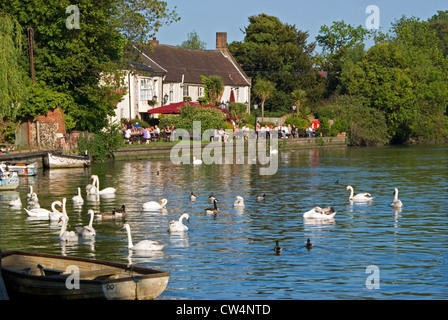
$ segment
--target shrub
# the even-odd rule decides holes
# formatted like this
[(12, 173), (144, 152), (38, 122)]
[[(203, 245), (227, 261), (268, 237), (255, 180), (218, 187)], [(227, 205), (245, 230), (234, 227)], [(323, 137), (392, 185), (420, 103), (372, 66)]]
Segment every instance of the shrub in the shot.
[(289, 117), (285, 119), (285, 124), (288, 125), (290, 124), (291, 126), (294, 125), (299, 129), (305, 129), (310, 126), (310, 122), (309, 119), (300, 117), (298, 117), (292, 116), (294, 117)]
[(103, 161), (107, 159), (114, 158), (114, 153), (119, 147), (123, 146), (124, 142), (123, 137), (119, 129), (119, 126), (115, 124), (110, 124), (101, 131), (93, 134), (83, 133), (79, 136), (78, 141), (78, 152), (83, 153), (85, 149), (94, 161)]

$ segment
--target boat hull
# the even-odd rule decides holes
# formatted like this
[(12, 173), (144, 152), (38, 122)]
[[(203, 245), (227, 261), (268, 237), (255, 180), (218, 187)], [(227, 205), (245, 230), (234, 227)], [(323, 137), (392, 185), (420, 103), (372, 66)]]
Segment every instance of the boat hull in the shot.
[[(67, 257), (54, 255), (24, 252), (2, 250), (2, 275), (10, 299), (21, 298), (68, 300), (81, 299), (126, 300), (148, 300), (157, 298), (166, 288), (170, 273), (152, 269), (132, 266), (123, 264), (83, 258)], [(74, 280), (77, 276), (79, 281), (76, 287)], [(79, 270), (79, 272), (72, 273), (66, 270)], [(36, 268), (38, 264), (46, 268)], [(60, 274), (56, 271), (65, 271)]]
[(9, 171), (16, 172), (20, 176), (33, 176), (37, 174), (37, 162), (27, 164), (25, 163), (18, 163), (3, 165), (6, 168), (7, 165)]
[(19, 184), (19, 179), (17, 173), (18, 172), (12, 172), (2, 171), (2, 175), (0, 178), (0, 191), (10, 190), (14, 190), (18, 188)]
[(62, 155), (51, 153), (47, 153), (43, 159), (43, 163), (46, 168), (54, 169), (55, 168), (70, 168), (85, 167), (89, 167), (91, 163), (90, 157), (86, 156), (74, 156)]

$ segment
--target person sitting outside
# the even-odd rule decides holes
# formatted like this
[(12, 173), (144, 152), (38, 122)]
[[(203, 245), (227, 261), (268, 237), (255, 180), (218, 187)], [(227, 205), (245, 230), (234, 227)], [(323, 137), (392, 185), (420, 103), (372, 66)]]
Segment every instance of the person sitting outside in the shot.
[(150, 128), (143, 128), (142, 133), (142, 137), (146, 144), (149, 144), (151, 137), (148, 129)]
[(220, 137), (221, 138), (222, 138), (224, 142), (226, 142), (228, 138), (228, 134), (226, 133), (222, 127), (221, 127), (218, 132), (218, 134)]
[(131, 140), (130, 142), (131, 134), (131, 130), (132, 129), (128, 128), (124, 131), (124, 138), (127, 140), (128, 144), (132, 144)]

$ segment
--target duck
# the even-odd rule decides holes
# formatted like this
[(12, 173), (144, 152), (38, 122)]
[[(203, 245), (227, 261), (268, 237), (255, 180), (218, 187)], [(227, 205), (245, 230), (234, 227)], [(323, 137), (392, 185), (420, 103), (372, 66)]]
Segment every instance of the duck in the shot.
[(212, 192), (209, 197), (209, 199), (208, 197), (209, 202), (213, 203), (213, 202), (216, 198), (213, 193), (214, 192)]
[(259, 195), (257, 196), (257, 200), (259, 200), (260, 201), (265, 200), (266, 195), (264, 193), (263, 195)]
[(164, 209), (168, 201), (166, 198), (162, 198), (160, 202), (153, 201), (145, 202), (142, 206), (143, 210), (159, 210)]
[(96, 218), (103, 219), (114, 219), (119, 218), (122, 216), (117, 216), (115, 208), (112, 208), (114, 209), (110, 212), (95, 212), (94, 214)]
[(90, 221), (88, 225), (83, 227), (75, 227), (76, 230), (78, 234), (78, 236), (80, 236), (83, 238), (91, 238), (96, 236), (96, 231), (93, 227), (94, 211), (91, 209), (89, 209), (87, 213), (87, 215), (90, 215)]
[(193, 164), (196, 165), (202, 164), (202, 160), (200, 159), (196, 159), (194, 156), (193, 158)]
[(24, 208), (24, 209), (28, 215), (28, 216), (36, 218), (49, 219), (50, 215), (51, 212), (53, 211), (57, 211), (55, 207), (57, 205), (59, 205), (60, 201), (54, 201), (51, 205), (51, 211), (49, 210), (43, 208), (29, 209)]
[(73, 196), (72, 200), (74, 204), (80, 205), (84, 203), (84, 199), (82, 197), (81, 193), (81, 189), (80, 187), (76, 188), (78, 189), (78, 194), (74, 196)]
[(304, 218), (327, 219), (331, 219), (335, 217), (336, 212), (333, 207), (322, 208), (318, 206), (315, 206), (314, 208), (310, 210), (305, 212), (303, 215)]
[(14, 207), (21, 207), (22, 205), (22, 201), (21, 203), (20, 195), (17, 199), (13, 200), (12, 199), (9, 203), (9, 206)]
[(205, 213), (210, 214), (214, 214), (216, 215), (219, 211), (218, 207), (217, 209), (217, 204), (218, 200), (216, 199), (214, 199), (213, 202), (214, 206), (213, 208), (209, 208), (205, 209)]
[(189, 214), (187, 213), (185, 213), (181, 215), (177, 221), (175, 220), (170, 220), (169, 225), (169, 231), (172, 232), (176, 232), (187, 231), (188, 229), (188, 227), (184, 225), (182, 221), (183, 219), (187, 219), (187, 222), (189, 222)]
[(193, 192), (192, 191), (189, 197), (190, 201), (195, 201), (197, 199), (196, 194), (195, 196)]
[(391, 202), (391, 206), (396, 207), (394, 208), (399, 208), (403, 207), (403, 205), (402, 201), (398, 199), (398, 188), (394, 188), (394, 198), (392, 204)]
[(282, 251), (282, 247), (279, 245), (279, 241), (277, 240), (275, 245), (273, 249), (276, 254), (277, 252), (277, 254), (281, 252)]
[(59, 235), (59, 239), (62, 241), (69, 242), (78, 241), (79, 239), (78, 235), (73, 231), (68, 231), (67, 228), (67, 224), (68, 220), (66, 216), (62, 215), (58, 221), (61, 222), (62, 220), (62, 225), (61, 230)]
[(126, 215), (125, 205), (122, 205), (122, 206), (120, 209), (116, 210), (115, 209), (114, 207), (115, 215), (118, 217), (122, 217), (123, 219)]
[(233, 207), (243, 207), (245, 206), (244, 202), (244, 198), (241, 196), (236, 196), (236, 200), (235, 200), (233, 205), (235, 206)]
[(351, 194), (350, 192), (349, 200), (352, 201), (370, 201), (374, 199), (374, 197), (372, 197), (370, 193), (361, 193), (354, 195), (354, 191), (353, 187), (349, 185), (350, 186), (347, 186), (345, 190), (347, 191), (350, 190)]
[(310, 240), (311, 239), (307, 239), (307, 241), (305, 245), (305, 249), (306, 247), (309, 251), (312, 247), (313, 249), (313, 245)]
[(116, 188), (110, 187), (100, 190), (99, 181), (99, 179), (97, 175), (93, 175), (92, 174), (91, 179), (93, 179), (93, 186), (96, 188), (92, 191), (96, 191), (97, 194), (102, 195), (108, 195), (115, 194), (116, 190)]
[(163, 250), (163, 249), (165, 245), (162, 245), (155, 241), (149, 240), (143, 240), (134, 245), (132, 241), (131, 233), (129, 224), (124, 224), (122, 230), (126, 230), (128, 238), (128, 249), (139, 251), (158, 251)]

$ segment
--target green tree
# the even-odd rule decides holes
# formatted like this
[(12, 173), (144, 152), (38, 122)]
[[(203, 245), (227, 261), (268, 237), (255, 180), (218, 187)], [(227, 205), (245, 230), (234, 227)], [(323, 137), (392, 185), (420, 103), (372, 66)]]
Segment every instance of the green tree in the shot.
[(273, 94), (275, 90), (275, 83), (274, 83), (270, 81), (259, 78), (255, 83), (252, 89), (254, 94), (261, 100), (262, 120), (263, 123), (264, 121), (264, 109), (265, 101), (270, 98)]
[(192, 32), (187, 34), (187, 40), (182, 42), (180, 46), (180, 47), (185, 48), (192, 49), (196, 49), (205, 50), (206, 48), (206, 43), (200, 40), (199, 36), (196, 31), (193, 30)]
[(300, 112), (300, 107), (302, 103), (306, 100), (306, 91), (299, 88), (298, 88), (291, 93), (292, 98), (297, 109), (296, 108), (297, 116)]
[(228, 47), (230, 51), (247, 75), (253, 78), (260, 78), (275, 83), (277, 89), (275, 93), (275, 99), (271, 99), (267, 108), (273, 111), (289, 112), (291, 107), (290, 93), (297, 88), (301, 88), (310, 92), (309, 97), (310, 101), (315, 102), (319, 100), (323, 91), (320, 87), (325, 81), (319, 74), (315, 66), (314, 54), (315, 43), (309, 43), (309, 33), (298, 30), (295, 25), (284, 24), (276, 17), (264, 14), (249, 16), (249, 25), (243, 31), (245, 35), (244, 41), (231, 43)]
[(210, 104), (217, 105), (215, 104), (219, 103), (221, 97), (224, 91), (224, 84), (222, 78), (219, 76), (213, 76), (213, 75), (208, 77), (204, 76), (201, 76), (201, 80), (205, 83), (204, 90), (204, 96), (206, 97)]

